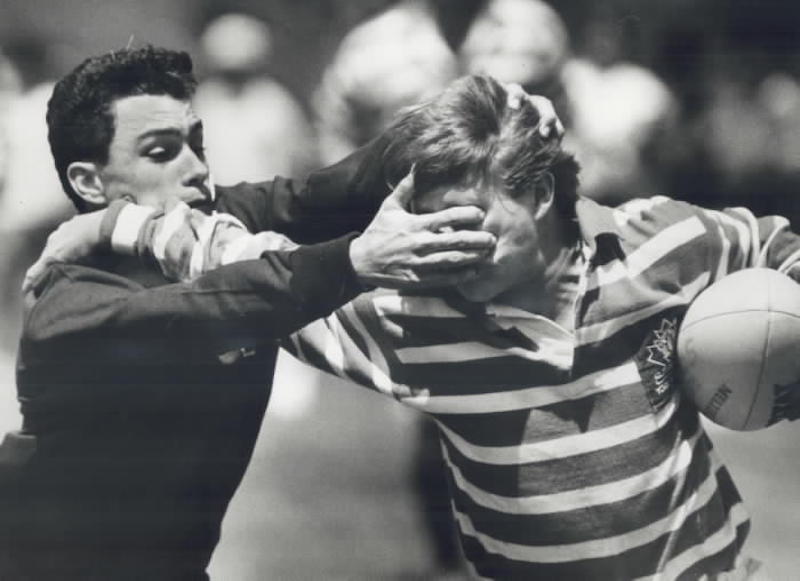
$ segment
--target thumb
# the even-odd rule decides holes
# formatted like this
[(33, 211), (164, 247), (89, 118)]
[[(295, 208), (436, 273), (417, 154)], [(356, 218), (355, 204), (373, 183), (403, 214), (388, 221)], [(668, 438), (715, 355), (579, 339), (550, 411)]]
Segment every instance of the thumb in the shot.
[(399, 182), (389, 197), (391, 199), (398, 205), (404, 209), (408, 208), (414, 195), (414, 167), (412, 167), (408, 174)]

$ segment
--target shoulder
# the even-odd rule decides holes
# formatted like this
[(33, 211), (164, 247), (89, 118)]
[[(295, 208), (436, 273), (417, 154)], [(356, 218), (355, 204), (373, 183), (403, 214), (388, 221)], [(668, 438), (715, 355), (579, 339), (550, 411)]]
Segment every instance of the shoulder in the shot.
[(128, 296), (144, 288), (138, 282), (100, 268), (71, 264), (56, 264), (49, 267), (34, 286), (34, 290), (26, 299), (23, 333), (23, 340), (32, 341), (40, 340), (53, 334), (63, 326), (79, 328), (81, 321), (89, 317), (99, 316), (105, 306), (123, 297)]
[(280, 178), (273, 180), (258, 182), (242, 182), (232, 185), (215, 187), (215, 196), (214, 210), (230, 214), (241, 220), (250, 231), (260, 231), (260, 216), (265, 215), (268, 194)]
[[(678, 244), (680, 240), (694, 239), (705, 233), (709, 225), (705, 211), (696, 206), (661, 195), (634, 199), (615, 207), (600, 205), (590, 200), (582, 199), (579, 203), (579, 216), (585, 216), (580, 222), (585, 229), (587, 223), (591, 224), (588, 233), (596, 235), (599, 231), (613, 233), (618, 237), (624, 248), (630, 251), (656, 239), (661, 243), (673, 243)], [(587, 214), (591, 219), (586, 219)]]
[(707, 244), (719, 239), (723, 230), (746, 230), (757, 229), (757, 218), (747, 208), (734, 208), (722, 210), (714, 210), (705, 208), (686, 202), (659, 195), (651, 198), (635, 199), (620, 206), (614, 210), (615, 219), (619, 227), (620, 234), (629, 246), (639, 246), (647, 242), (657, 240), (659, 244), (668, 244), (672, 246), (680, 246), (691, 242)]

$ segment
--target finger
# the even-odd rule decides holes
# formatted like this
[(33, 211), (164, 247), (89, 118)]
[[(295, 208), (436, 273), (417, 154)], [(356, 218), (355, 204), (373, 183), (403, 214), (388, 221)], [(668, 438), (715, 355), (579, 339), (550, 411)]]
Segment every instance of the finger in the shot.
[(451, 250), (474, 250), (486, 253), (494, 249), (496, 242), (495, 236), (488, 232), (480, 230), (455, 230), (450, 232), (438, 233), (429, 233), (425, 236), (416, 236), (411, 239), (412, 244), (416, 244), (415, 251), (417, 255), (424, 255)]
[(33, 291), (36, 282), (47, 267), (41, 259), (38, 260), (26, 271), (22, 285), (22, 293), (24, 294)]
[(414, 168), (412, 167), (408, 174), (401, 180), (390, 195), (389, 198), (398, 204), (398, 205), (406, 210), (409, 206), (414, 194)]
[(443, 251), (417, 257), (410, 266), (417, 272), (422, 273), (426, 273), (438, 271), (446, 272), (461, 268), (470, 266), (474, 267), (482, 263), (486, 263), (488, 259), (488, 253), (479, 249), (467, 249), (463, 250), (457, 250)]
[(438, 212), (423, 215), (422, 225), (426, 228), (434, 232), (451, 228), (457, 229), (467, 227), (475, 227), (480, 226), (485, 216), (484, 212), (476, 206), (457, 206), (455, 207), (447, 208)]
[(511, 109), (519, 109), (523, 99), (527, 96), (523, 88), (518, 83), (506, 83), (505, 87), (507, 94), (507, 106)]
[(400, 288), (408, 289), (427, 288), (438, 288), (454, 286), (473, 279), (478, 275), (479, 269), (472, 267), (456, 269), (448, 271), (433, 271), (426, 273), (416, 273), (413, 278), (394, 285)]
[(529, 96), (528, 98), (536, 109), (540, 116), (539, 130), (540, 134), (543, 138), (558, 137), (563, 133), (563, 127), (557, 115), (552, 101), (544, 97), (538, 96)]

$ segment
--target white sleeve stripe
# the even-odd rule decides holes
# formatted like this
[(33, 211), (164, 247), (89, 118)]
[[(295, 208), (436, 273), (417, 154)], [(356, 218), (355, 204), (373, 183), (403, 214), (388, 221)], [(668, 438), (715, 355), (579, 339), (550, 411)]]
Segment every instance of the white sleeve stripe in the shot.
[[(370, 352), (369, 357), (360, 349), (336, 315), (336, 314), (314, 322), (296, 332), (291, 338), (298, 352), (296, 357), (305, 363), (332, 373), (347, 380), (356, 382), (366, 387), (371, 388), (390, 396), (394, 395), (393, 383), (386, 373), (371, 359), (375, 353)], [(312, 353), (322, 358), (328, 367), (320, 367)], [(337, 312), (341, 314), (345, 310), (352, 310), (352, 305), (348, 304)], [(348, 320), (352, 321), (352, 317), (357, 317), (356, 313), (348, 313)], [(366, 331), (363, 332), (362, 338), (367, 338)]]
[[(744, 215), (735, 217), (722, 212), (714, 212), (712, 215), (722, 227), (722, 239), (735, 243), (735, 247), (741, 251), (743, 258), (741, 264), (734, 264), (730, 270), (736, 270), (753, 266), (758, 256), (758, 236), (753, 236), (753, 232), (752, 227), (748, 227), (747, 219)], [(738, 240), (734, 240), (731, 234), (726, 231), (726, 227), (734, 229), (738, 236)], [(755, 241), (751, 240), (756, 237)]]
[(240, 237), (230, 242), (228, 242), (223, 251), (220, 262), (223, 265), (231, 264), (239, 261), (240, 256), (247, 250), (249, 245), (256, 237), (248, 234)]
[(111, 236), (111, 247), (114, 252), (120, 254), (131, 255), (135, 254), (136, 246), (140, 231), (142, 227), (149, 217), (155, 212), (154, 208), (132, 204), (126, 204), (121, 210), (119, 214)]
[(634, 278), (646, 270), (659, 260), (677, 248), (704, 234), (706, 230), (703, 224), (697, 216), (693, 216), (664, 229), (644, 243), (626, 257), (624, 261), (616, 260), (603, 267), (596, 269), (596, 280), (590, 281), (587, 290), (614, 283), (627, 278)]
[(777, 270), (782, 273), (787, 274), (791, 270), (799, 266), (800, 266), (800, 248), (783, 261)]
[(721, 241), (721, 249), (719, 259), (713, 281), (722, 279), (730, 270), (730, 264), (731, 244), (729, 239), (725, 236), (724, 229), (721, 223), (717, 223), (717, 229), (720, 241)]
[(767, 267), (767, 254), (771, 249), (774, 242), (778, 235), (789, 228), (789, 223), (787, 222), (779, 221), (765, 242), (763, 243), (756, 265), (762, 267)]
[(169, 212), (163, 218), (160, 230), (157, 233), (153, 242), (153, 255), (159, 263), (165, 262), (166, 248), (170, 239), (186, 222), (186, 216), (190, 211), (190, 207), (181, 201)]
[(761, 245), (759, 231), (758, 220), (750, 211), (743, 208), (733, 208), (729, 211), (738, 215), (746, 223), (750, 240), (751, 249), (750, 266), (759, 266), (758, 262), (761, 252)]
[(196, 233), (197, 240), (194, 245), (190, 259), (189, 275), (191, 279), (200, 275), (207, 269), (206, 260), (210, 250), (208, 247), (215, 231), (218, 222), (213, 217), (203, 221)]
[(577, 329), (575, 333), (578, 345), (585, 345), (601, 341), (628, 327), (633, 325), (655, 314), (676, 306), (687, 304), (709, 284), (710, 276), (708, 272), (703, 272), (697, 279), (681, 287), (679, 291), (673, 294), (667, 294), (662, 301), (648, 305), (644, 308), (630, 312), (616, 318), (586, 325)]
[[(391, 379), (388, 372), (388, 365), (383, 355), (379, 346), (377, 345), (361, 320), (352, 303), (348, 303), (339, 311), (355, 329), (358, 335), (367, 347), (366, 364), (369, 370), (373, 387), (380, 392), (390, 396), (395, 395), (395, 384)], [(354, 344), (352, 348), (357, 348)]]

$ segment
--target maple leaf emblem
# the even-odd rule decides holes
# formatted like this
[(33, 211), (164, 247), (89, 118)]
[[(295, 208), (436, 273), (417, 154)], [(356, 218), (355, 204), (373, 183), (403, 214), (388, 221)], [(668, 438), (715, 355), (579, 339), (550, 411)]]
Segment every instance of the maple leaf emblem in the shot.
[(654, 376), (658, 393), (663, 393), (669, 386), (673, 365), (673, 356), (675, 349), (675, 343), (677, 332), (677, 322), (673, 319), (662, 319), (660, 329), (653, 332), (655, 337), (652, 342), (646, 348), (648, 352), (648, 356), (647, 361), (659, 367)]

